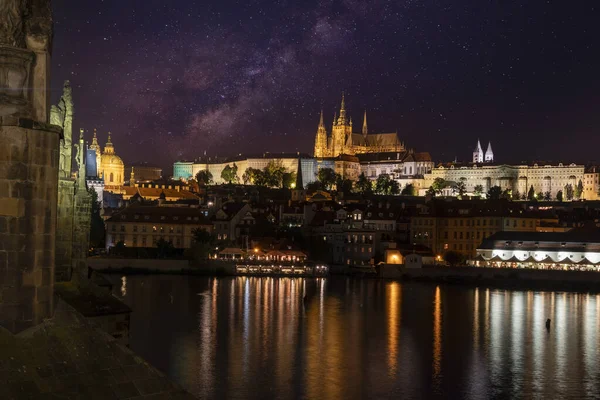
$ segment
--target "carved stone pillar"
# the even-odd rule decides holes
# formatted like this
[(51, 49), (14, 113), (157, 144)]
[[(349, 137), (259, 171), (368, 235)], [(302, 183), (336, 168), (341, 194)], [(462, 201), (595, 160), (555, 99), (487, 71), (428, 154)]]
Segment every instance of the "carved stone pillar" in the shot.
[(32, 70), (31, 78), (33, 90), (31, 92), (32, 118), (37, 121), (47, 123), (49, 122), (50, 108), (50, 69), (51, 59), (49, 49), (50, 41), (48, 37), (42, 36), (36, 36), (28, 35), (26, 39), (28, 48), (32, 50), (35, 54), (35, 61)]
[(31, 91), (29, 89), (31, 86), (31, 75), (35, 54), (29, 50), (14, 47), (0, 46), (0, 117), (8, 116), (12, 116), (24, 118), (30, 118), (32, 115)]

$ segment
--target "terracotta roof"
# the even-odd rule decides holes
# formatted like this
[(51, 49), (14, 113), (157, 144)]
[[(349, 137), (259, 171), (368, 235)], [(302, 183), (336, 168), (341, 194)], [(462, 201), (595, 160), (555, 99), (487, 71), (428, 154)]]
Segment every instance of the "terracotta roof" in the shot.
[(242, 249), (238, 248), (225, 248), (219, 252), (219, 254), (224, 255), (234, 255), (243, 254), (244, 252)]
[(123, 188), (124, 196), (133, 196), (137, 193), (144, 198), (158, 199), (163, 192), (167, 199), (171, 198), (182, 199), (198, 199), (198, 196), (197, 196), (191, 192), (183, 190), (179, 191), (175, 189), (149, 188), (124, 186)]

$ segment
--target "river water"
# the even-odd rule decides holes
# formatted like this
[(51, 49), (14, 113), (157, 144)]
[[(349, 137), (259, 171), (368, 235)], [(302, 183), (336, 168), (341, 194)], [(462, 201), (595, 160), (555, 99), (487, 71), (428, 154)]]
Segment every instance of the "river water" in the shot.
[[(553, 292), (516, 291), (340, 278), (303, 279), (299, 278), (214, 278), (158, 275), (117, 277), (114, 293), (132, 308), (130, 339), (131, 348), (187, 390), (202, 399), (257, 399), (468, 398), (600, 398), (600, 295)], [(551, 318), (550, 329), (546, 328), (546, 318)]]

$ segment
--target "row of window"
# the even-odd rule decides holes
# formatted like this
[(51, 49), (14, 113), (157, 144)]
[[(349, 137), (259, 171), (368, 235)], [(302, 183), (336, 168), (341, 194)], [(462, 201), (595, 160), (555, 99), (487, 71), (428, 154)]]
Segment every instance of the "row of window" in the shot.
[[(181, 237), (177, 237), (169, 236), (171, 237), (155, 236), (144, 236), (134, 235), (132, 238), (132, 247), (138, 247), (138, 243), (140, 247), (147, 247), (151, 243), (152, 247), (156, 246), (158, 240), (163, 239), (172, 243), (177, 247), (181, 247)], [(115, 235), (108, 238), (109, 242), (115, 244), (119, 242), (125, 243), (125, 235)]]
[[(158, 232), (163, 233), (167, 231), (170, 233), (179, 233), (179, 234), (183, 232), (183, 228), (180, 226), (175, 227), (171, 226), (167, 227), (154, 225), (152, 228), (152, 232)], [(120, 225), (119, 232), (127, 232), (126, 225)], [(117, 224), (112, 224), (111, 229), (112, 232), (116, 232), (117, 228)], [(147, 232), (147, 226), (142, 224), (141, 228), (141, 232)], [(138, 232), (138, 226), (133, 224), (132, 231), (134, 232)]]
[[(192, 221), (199, 221), (199, 217), (197, 216), (191, 217), (193, 216), (188, 216), (186, 217), (182, 217), (181, 220)], [(127, 219), (127, 215), (125, 214), (121, 214), (120, 219), (123, 220)], [(174, 216), (173, 215), (172, 220), (176, 221), (180, 220), (180, 216)], [(139, 214), (135, 214), (134, 217), (135, 220), (139, 220), (141, 216)], [(150, 215), (144, 215), (144, 220), (150, 220)], [(160, 215), (160, 220), (167, 220), (166, 216), (162, 215), (161, 217)], [(207, 215), (209, 211), (205, 211), (204, 214)]]

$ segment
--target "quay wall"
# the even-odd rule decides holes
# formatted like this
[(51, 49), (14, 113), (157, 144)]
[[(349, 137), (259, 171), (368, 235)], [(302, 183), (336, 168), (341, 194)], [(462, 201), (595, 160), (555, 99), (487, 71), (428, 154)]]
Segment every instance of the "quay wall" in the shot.
[(514, 288), (550, 289), (555, 290), (581, 290), (600, 291), (600, 272), (586, 271), (573, 271), (497, 268), (469, 267), (425, 266), (421, 268), (407, 268), (397, 265), (380, 265), (379, 278), (450, 283), (477, 284)]

